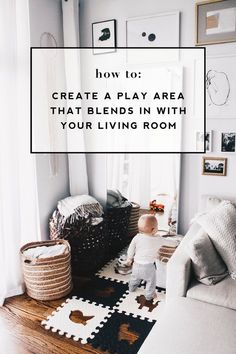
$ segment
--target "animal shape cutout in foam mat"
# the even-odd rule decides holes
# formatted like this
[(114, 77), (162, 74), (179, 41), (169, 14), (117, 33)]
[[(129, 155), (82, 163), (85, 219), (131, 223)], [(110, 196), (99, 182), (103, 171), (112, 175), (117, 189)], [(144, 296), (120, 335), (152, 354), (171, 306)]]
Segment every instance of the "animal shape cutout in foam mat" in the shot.
[(60, 335), (64, 335), (68, 338), (72, 338), (76, 341), (81, 340), (81, 344), (86, 344), (89, 337), (91, 340), (112, 314), (113, 311), (107, 307), (97, 304), (81, 299), (77, 299), (75, 296), (71, 299), (67, 299), (65, 303), (58, 307), (56, 311), (53, 311), (51, 316), (48, 316), (47, 320), (42, 321), (41, 325), (42, 324), (47, 330), (51, 330), (52, 332), (56, 332)]

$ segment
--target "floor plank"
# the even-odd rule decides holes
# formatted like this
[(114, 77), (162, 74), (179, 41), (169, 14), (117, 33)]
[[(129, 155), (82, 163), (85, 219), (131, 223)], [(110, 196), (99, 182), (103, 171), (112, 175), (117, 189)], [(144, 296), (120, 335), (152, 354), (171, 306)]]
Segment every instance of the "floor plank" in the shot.
[(89, 345), (82, 345), (78, 342), (74, 342), (72, 339), (68, 339), (55, 333), (47, 332), (41, 325), (41, 321), (46, 318), (49, 314), (63, 302), (63, 299), (55, 301), (41, 302), (30, 298), (26, 295), (23, 295), (7, 299), (4, 305), (4, 307), (0, 308), (0, 336), (1, 340), (0, 349), (0, 354), (51, 354), (71, 354), (75, 353), (88, 354), (105, 354), (105, 352), (95, 349)]

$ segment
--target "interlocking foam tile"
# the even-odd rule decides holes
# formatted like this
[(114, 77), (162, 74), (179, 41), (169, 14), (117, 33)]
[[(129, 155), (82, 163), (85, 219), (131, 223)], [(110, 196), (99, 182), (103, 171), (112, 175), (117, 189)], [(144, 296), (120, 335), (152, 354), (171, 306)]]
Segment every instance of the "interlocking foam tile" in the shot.
[(116, 273), (114, 269), (116, 264), (117, 260), (115, 259), (106, 264), (100, 271), (98, 271), (96, 275), (102, 278), (108, 279), (119, 282), (127, 284), (128, 283), (130, 278), (130, 274), (124, 275), (117, 273)]
[(48, 316), (47, 320), (42, 321), (41, 323), (47, 330), (51, 330), (53, 332), (57, 332), (61, 335), (65, 335), (68, 339), (72, 337), (76, 341), (81, 340), (81, 344), (86, 344), (89, 337), (91, 340), (108, 319), (111, 316), (112, 312), (108, 307), (104, 307), (101, 305), (97, 305), (94, 303), (90, 303), (87, 301), (74, 297), (71, 299), (67, 299), (65, 303), (58, 307), (56, 311), (53, 311), (51, 316)]
[(113, 308), (117, 310), (117, 311), (121, 313), (123, 312), (127, 314), (131, 315), (134, 317), (140, 316), (141, 320), (146, 318), (150, 321), (158, 320), (159, 315), (162, 310), (165, 300), (165, 293), (164, 291), (160, 292), (157, 293), (157, 298), (153, 300), (153, 303), (158, 305), (151, 311), (149, 311), (149, 307), (140, 305), (141, 304), (137, 302), (137, 298), (141, 296), (141, 295), (145, 295), (145, 291), (144, 287), (140, 287), (134, 292), (129, 292), (121, 301), (118, 305)]
[(106, 351), (110, 354), (136, 354), (155, 323), (156, 322), (150, 322), (121, 313), (114, 312), (95, 337), (96, 338), (87, 341), (95, 348), (98, 348), (103, 351)]
[(89, 281), (85, 284), (83, 286), (79, 286), (75, 287), (73, 291), (73, 295), (75, 295), (86, 300), (100, 304), (111, 307), (111, 308), (115, 305), (122, 299), (122, 297), (128, 293), (128, 288), (127, 284), (117, 283), (117, 282), (101, 278), (95, 276)]
[(126, 275), (121, 275), (123, 274), (116, 273), (114, 269), (118, 258), (122, 255), (126, 255), (128, 247), (126, 247), (118, 254), (116, 258), (107, 263), (107, 264), (96, 273), (96, 276), (106, 279), (107, 279), (119, 282), (126, 284), (128, 283), (130, 278), (130, 274)]

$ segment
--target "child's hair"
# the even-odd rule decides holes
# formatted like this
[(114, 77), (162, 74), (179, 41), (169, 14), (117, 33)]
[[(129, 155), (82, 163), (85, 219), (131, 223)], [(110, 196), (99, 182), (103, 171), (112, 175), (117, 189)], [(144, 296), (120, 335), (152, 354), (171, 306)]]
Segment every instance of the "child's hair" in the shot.
[(157, 229), (158, 225), (158, 224), (157, 220), (155, 216), (151, 214), (144, 214), (139, 218), (138, 225), (139, 231), (145, 233), (147, 232), (147, 229), (151, 230), (151, 232), (156, 229)]

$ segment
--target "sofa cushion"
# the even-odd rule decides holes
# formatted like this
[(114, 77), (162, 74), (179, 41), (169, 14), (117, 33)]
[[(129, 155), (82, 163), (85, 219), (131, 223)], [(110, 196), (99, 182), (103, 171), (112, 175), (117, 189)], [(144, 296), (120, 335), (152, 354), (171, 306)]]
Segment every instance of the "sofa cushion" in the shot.
[(211, 211), (205, 215), (200, 216), (197, 221), (208, 234), (217, 250), (221, 256), (229, 270), (230, 274), (233, 279), (236, 279), (236, 206), (229, 201), (223, 201)]
[(198, 301), (188, 298), (175, 298), (167, 302), (151, 331), (137, 354), (229, 354), (236, 353), (236, 338), (235, 333), (236, 311)]
[(196, 277), (200, 282), (204, 284), (209, 285), (215, 284), (220, 281), (228, 275), (228, 270), (222, 259), (216, 250), (210, 239), (205, 231), (201, 227), (194, 237), (190, 239), (186, 246), (186, 251), (192, 260), (192, 264), (194, 272)]
[(168, 300), (175, 297), (185, 296), (188, 288), (191, 271), (191, 260), (186, 251), (185, 245), (194, 237), (200, 228), (199, 224), (193, 223), (190, 227), (187, 233), (183, 238), (180, 244), (167, 264), (167, 270), (166, 289), (167, 291), (166, 296)]
[(223, 280), (213, 286), (208, 286), (200, 283), (195, 280), (192, 282), (187, 293), (187, 297), (194, 299), (221, 306), (236, 310), (236, 281), (229, 276)]

